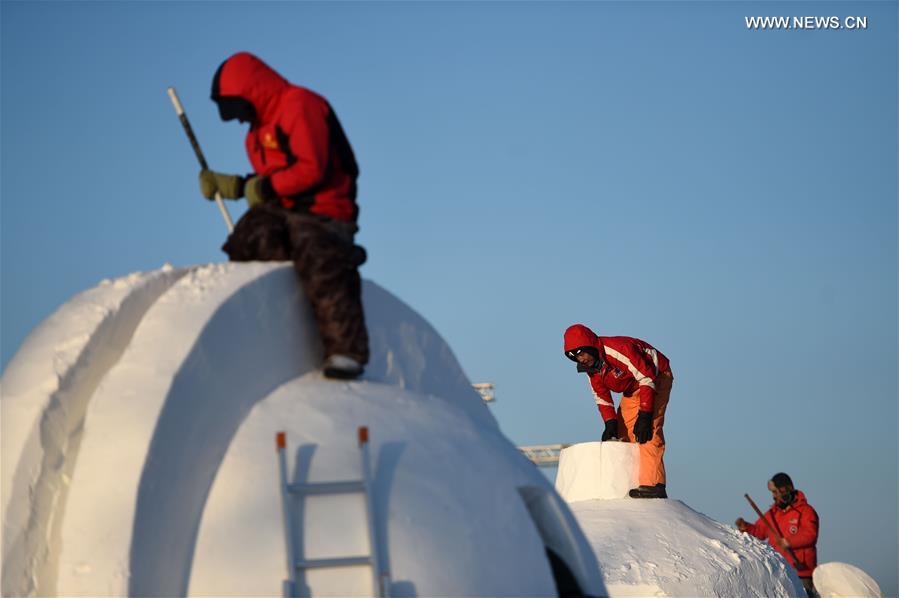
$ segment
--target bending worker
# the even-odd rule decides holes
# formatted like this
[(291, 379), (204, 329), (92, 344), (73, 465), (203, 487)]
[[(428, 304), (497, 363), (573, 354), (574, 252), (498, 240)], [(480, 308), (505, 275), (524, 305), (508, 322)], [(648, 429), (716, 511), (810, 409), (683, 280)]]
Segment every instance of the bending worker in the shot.
[[(663, 354), (648, 343), (639, 339), (624, 336), (600, 337), (584, 325), (574, 324), (564, 332), (564, 349), (566, 357), (578, 363), (577, 371), (587, 373), (605, 429), (601, 437), (603, 441), (615, 439), (639, 443), (639, 487), (629, 491), (631, 498), (667, 498), (665, 469), (663, 459), (665, 444), (662, 428), (673, 381), (669, 361)], [(617, 415), (611, 392), (623, 393)]]
[(232, 261), (269, 261), (292, 260), (312, 309), (324, 348), (323, 374), (333, 378), (354, 378), (360, 375), (369, 357), (368, 339), (361, 300), (361, 280), (357, 269), (365, 260), (365, 250), (354, 244), (358, 211), (356, 202), (358, 167), (346, 136), (330, 104), (315, 92), (292, 84), (252, 54), (240, 52), (225, 60), (214, 75), (211, 97), (224, 121), (237, 120), (250, 124), (244, 145), (255, 172), (245, 176), (203, 170), (200, 174), (201, 193), (209, 200), (218, 192), (227, 199), (246, 197), (249, 207), (222, 248)]

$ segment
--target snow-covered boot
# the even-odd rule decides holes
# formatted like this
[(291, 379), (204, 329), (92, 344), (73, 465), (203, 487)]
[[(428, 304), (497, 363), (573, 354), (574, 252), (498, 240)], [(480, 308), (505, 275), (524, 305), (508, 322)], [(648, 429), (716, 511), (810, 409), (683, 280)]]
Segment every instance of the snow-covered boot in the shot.
[(362, 374), (364, 368), (359, 362), (352, 358), (345, 355), (335, 354), (327, 358), (323, 366), (323, 375), (329, 378), (342, 379), (352, 379), (356, 378)]
[(657, 484), (654, 486), (641, 485), (637, 488), (631, 489), (629, 493), (630, 498), (667, 498), (666, 488), (664, 484)]

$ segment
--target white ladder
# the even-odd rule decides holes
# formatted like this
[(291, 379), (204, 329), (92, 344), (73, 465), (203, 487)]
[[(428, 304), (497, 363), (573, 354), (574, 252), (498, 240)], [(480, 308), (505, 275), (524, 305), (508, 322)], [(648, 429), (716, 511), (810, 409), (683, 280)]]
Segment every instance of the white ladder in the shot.
[[(360, 449), (362, 478), (358, 480), (307, 483), (291, 483), (288, 478), (286, 447), (286, 436), (284, 432), (276, 433), (276, 443), (279, 460), (280, 482), (283, 514), (285, 525), (289, 578), (284, 582), (284, 598), (296, 598), (297, 594), (296, 576), (298, 572), (310, 569), (367, 565), (371, 566), (373, 578), (373, 595), (377, 598), (389, 598), (390, 579), (388, 571), (382, 570), (382, 564), (378, 554), (378, 542), (372, 504), (372, 480), (370, 470), (368, 443), (368, 427), (358, 427), (358, 444)], [(292, 507), (294, 497), (302, 499), (309, 496), (352, 493), (363, 492), (365, 503), (370, 553), (366, 555), (318, 559), (297, 559), (296, 539), (293, 534), (295, 517)]]

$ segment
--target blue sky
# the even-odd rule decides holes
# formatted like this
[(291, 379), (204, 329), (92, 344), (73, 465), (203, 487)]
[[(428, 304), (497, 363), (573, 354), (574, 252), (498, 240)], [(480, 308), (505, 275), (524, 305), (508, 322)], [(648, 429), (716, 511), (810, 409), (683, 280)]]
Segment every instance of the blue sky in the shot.
[[(29, 331), (73, 294), (128, 272), (221, 261), (225, 229), (218, 213), (197, 192), (197, 165), (164, 90), (175, 85), (212, 166), (225, 172), (248, 172), (241, 124), (220, 122), (208, 97), (212, 74), (223, 59), (240, 49), (254, 52), (289, 79), (326, 95), (343, 121), (360, 163), (361, 241), (371, 258), (361, 271), (417, 309), (447, 338), (472, 380), (497, 383), (496, 417), (518, 444), (596, 440), (603, 429), (585, 380), (561, 354), (562, 331), (580, 321), (603, 334), (643, 337), (670, 357), (676, 379), (666, 424), (670, 495), (723, 522), (751, 515), (742, 493), (768, 504), (765, 482), (774, 472), (788, 471), (822, 516), (819, 562), (851, 562), (873, 574), (888, 594), (897, 595), (897, 152), (897, 2), (343, 2), (337, 3), (147, 2), (3, 2), (0, 137), (0, 337), (4, 367)], [(746, 29), (744, 16), (868, 16), (868, 30), (758, 31)], [(244, 208), (228, 203), (235, 220)]]

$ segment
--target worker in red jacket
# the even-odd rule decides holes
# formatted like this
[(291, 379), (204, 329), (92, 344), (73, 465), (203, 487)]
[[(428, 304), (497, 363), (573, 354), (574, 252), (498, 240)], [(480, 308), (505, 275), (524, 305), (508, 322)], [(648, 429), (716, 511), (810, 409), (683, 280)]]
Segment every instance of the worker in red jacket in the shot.
[[(600, 337), (584, 325), (574, 324), (564, 332), (564, 350), (567, 357), (577, 362), (578, 372), (587, 372), (599, 412), (606, 426), (600, 440), (620, 440), (639, 443), (639, 487), (630, 490), (629, 495), (634, 498), (667, 498), (665, 469), (663, 461), (665, 442), (662, 428), (673, 381), (673, 377), (668, 359), (648, 343), (639, 339), (624, 336)], [(617, 415), (611, 392), (622, 393)]]
[(817, 564), (817, 555), (816, 546), (819, 529), (819, 518), (815, 510), (808, 502), (803, 492), (794, 488), (791, 478), (786, 473), (776, 473), (768, 483), (768, 489), (771, 491), (774, 503), (763, 516), (777, 533), (775, 534), (760, 518), (753, 524), (747, 522), (741, 517), (736, 520), (735, 525), (741, 530), (761, 539), (766, 539), (796, 570), (809, 597), (814, 595), (812, 574)]
[(251, 53), (240, 52), (225, 60), (214, 75), (211, 95), (223, 120), (237, 120), (251, 124), (244, 143), (254, 172), (245, 176), (202, 170), (199, 177), (202, 195), (211, 200), (217, 192), (227, 199), (246, 197), (250, 208), (241, 219), (223, 247), (232, 261), (267, 261), (292, 260), (310, 303), (324, 348), (324, 375), (337, 378), (354, 378), (360, 375), (369, 357), (368, 338), (361, 301), (361, 282), (357, 268), (365, 261), (365, 250), (353, 243), (357, 228), (356, 182), (359, 172), (353, 151), (332, 107), (324, 98), (305, 88), (293, 85)]

